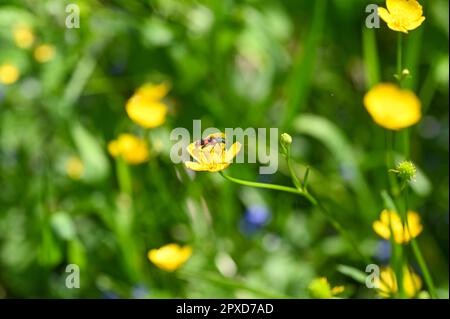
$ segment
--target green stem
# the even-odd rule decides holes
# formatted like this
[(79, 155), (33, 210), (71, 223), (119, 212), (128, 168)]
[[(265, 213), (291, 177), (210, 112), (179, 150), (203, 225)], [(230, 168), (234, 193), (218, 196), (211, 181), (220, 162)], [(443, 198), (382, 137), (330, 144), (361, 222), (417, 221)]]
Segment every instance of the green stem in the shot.
[(399, 193), (397, 180), (395, 174), (390, 173), (390, 169), (394, 169), (395, 167), (394, 153), (393, 151), (394, 147), (394, 143), (395, 137), (393, 132), (387, 131), (386, 132), (386, 166), (388, 177), (390, 193), (392, 194), (394, 199)]
[[(434, 299), (438, 298), (435, 292), (435, 287), (431, 276), (420, 249), (415, 239), (411, 237), (411, 245), (416, 259), (422, 272), (429, 291), (432, 298)], [(406, 210), (405, 223), (408, 234), (410, 234), (409, 226), (407, 217), (408, 205), (408, 188), (405, 188), (404, 192), (405, 212)]]
[[(392, 255), (391, 264), (394, 271), (397, 282), (398, 290), (398, 294), (400, 298), (404, 298), (403, 275), (403, 257), (402, 246), (395, 241), (394, 235), (394, 231), (392, 225), (391, 218), (389, 221), (389, 227), (391, 235), (390, 240)], [(398, 206), (395, 200), (399, 193), (397, 180), (395, 174), (390, 173), (390, 169), (395, 168), (395, 163), (393, 153), (395, 137), (393, 132), (386, 131), (386, 168), (388, 176), (389, 188), (392, 195), (394, 210), (398, 212)]]
[(298, 178), (293, 168), (291, 159), (290, 155), (290, 151), (289, 148), (287, 151), (287, 155), (286, 156), (288, 168), (293, 182), (297, 189), (301, 190), (303, 188), (302, 184)]
[(411, 244), (416, 259), (422, 272), (429, 291), (431, 296), (431, 298), (436, 299), (438, 298), (435, 291), (435, 287), (431, 276), (420, 249), (415, 239), (411, 239)]
[(279, 185), (263, 183), (253, 182), (235, 178), (227, 175), (221, 171), (219, 173), (226, 179), (235, 183), (243, 185), (252, 187), (270, 189), (288, 192), (300, 195), (304, 197), (313, 205), (319, 208), (321, 212), (329, 221), (338, 232), (348, 241), (355, 251), (364, 262), (368, 264), (372, 263), (369, 258), (364, 255), (360, 250), (357, 244), (347, 231), (340, 224), (334, 217), (333, 215), (329, 213), (323, 205), (317, 201), (318, 200), (307, 191)]
[(118, 180), (120, 191), (122, 193), (124, 193), (130, 195), (132, 194), (132, 185), (130, 173), (128, 164), (121, 158), (119, 156), (116, 160), (116, 172)]
[(402, 35), (399, 31), (398, 33), (397, 40), (397, 75), (400, 86), (401, 86), (402, 80), (403, 79), (402, 72)]

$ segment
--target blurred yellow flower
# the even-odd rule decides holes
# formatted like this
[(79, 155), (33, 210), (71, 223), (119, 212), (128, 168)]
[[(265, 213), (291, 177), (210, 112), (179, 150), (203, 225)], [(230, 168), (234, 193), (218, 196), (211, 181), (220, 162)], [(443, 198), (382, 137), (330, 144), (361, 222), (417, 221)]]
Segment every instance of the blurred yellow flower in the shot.
[(413, 0), (386, 0), (387, 9), (382, 7), (378, 8), (378, 13), (381, 18), (385, 21), (390, 29), (401, 32), (408, 33), (409, 30), (413, 30), (420, 26), (426, 18), (423, 15), (422, 7), (417, 1)]
[(16, 45), (21, 48), (26, 49), (31, 47), (34, 41), (35, 37), (33, 32), (31, 28), (25, 25), (16, 25), (13, 29), (13, 38)]
[(139, 164), (144, 162), (148, 160), (149, 156), (149, 152), (147, 144), (144, 140), (130, 134), (120, 134), (117, 140), (111, 141), (108, 145), (108, 150), (110, 154), (114, 157), (120, 156), (127, 162), (131, 164)]
[(192, 248), (189, 246), (180, 247), (178, 244), (171, 243), (163, 246), (158, 249), (153, 249), (148, 252), (148, 259), (154, 264), (158, 267), (164, 270), (169, 271), (174, 271), (182, 266), (190, 257), (192, 253)]
[(210, 135), (205, 138), (190, 144), (187, 148), (189, 153), (197, 162), (190, 162), (192, 161), (184, 162), (187, 168), (197, 171), (206, 171), (215, 172), (220, 171), (228, 167), (231, 161), (241, 149), (241, 144), (238, 142), (235, 143), (226, 151), (225, 134), (223, 133), (216, 133)]
[(141, 86), (138, 89), (135, 93), (135, 94), (142, 95), (146, 98), (150, 100), (156, 100), (154, 101), (160, 100), (166, 96), (169, 90), (169, 86), (167, 83), (155, 84), (150, 83), (146, 83)]
[(15, 83), (19, 78), (20, 74), (18, 68), (13, 65), (9, 63), (5, 63), (1, 65), (0, 66), (0, 83), (7, 85)]
[(375, 123), (387, 129), (393, 130), (397, 130), (408, 127), (417, 123), (421, 118), (421, 103), (417, 96), (412, 91), (406, 90), (401, 90), (397, 85), (388, 83), (381, 83), (374, 86), (364, 97), (364, 104), (366, 109), (373, 119)]
[(313, 280), (308, 287), (308, 289), (310, 293), (312, 298), (323, 299), (329, 299), (333, 297), (338, 294), (342, 293), (345, 289), (344, 286), (338, 286), (331, 288), (331, 286), (328, 281), (326, 277), (322, 277)]
[(372, 226), (375, 232), (380, 236), (385, 239), (389, 240), (391, 236), (391, 228), (394, 235), (394, 239), (396, 243), (401, 244), (408, 243), (412, 238), (416, 238), (422, 231), (423, 227), (420, 222), (420, 218), (417, 212), (412, 211), (408, 211), (407, 216), (407, 222), (402, 223), (400, 216), (396, 212), (387, 210), (383, 210), (380, 215), (380, 219), (374, 222)]
[(84, 165), (80, 158), (76, 156), (71, 156), (67, 161), (65, 167), (67, 175), (71, 178), (77, 180), (81, 178), (84, 172)]
[[(393, 297), (397, 293), (398, 289), (397, 280), (394, 272), (390, 266), (381, 270), (380, 274), (380, 278), (375, 279), (378, 286), (378, 294), (385, 298)], [(419, 292), (422, 287), (422, 282), (419, 276), (415, 273), (409, 267), (405, 266), (403, 269), (403, 288), (406, 294), (409, 298), (413, 298)]]
[(54, 46), (47, 44), (42, 44), (37, 47), (34, 51), (34, 57), (38, 62), (43, 63), (50, 61), (55, 55), (55, 50)]
[(132, 120), (139, 125), (146, 128), (153, 128), (164, 124), (168, 108), (161, 100), (167, 93), (169, 89), (168, 85), (164, 83), (156, 85), (148, 83), (141, 86), (126, 103), (126, 111), (131, 120)]

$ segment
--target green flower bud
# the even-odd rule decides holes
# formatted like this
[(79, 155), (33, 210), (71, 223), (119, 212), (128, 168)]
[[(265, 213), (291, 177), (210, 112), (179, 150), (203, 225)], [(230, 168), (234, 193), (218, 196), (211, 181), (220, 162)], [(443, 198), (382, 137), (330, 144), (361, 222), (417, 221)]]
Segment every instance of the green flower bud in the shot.
[(321, 277), (323, 278), (318, 278), (313, 280), (308, 287), (309, 292), (312, 298), (321, 299), (328, 299), (332, 297), (331, 289), (330, 285), (327, 280), (328, 279)]
[(416, 169), (414, 165), (411, 161), (402, 161), (397, 165), (396, 169), (391, 169), (390, 171), (395, 173), (401, 181), (403, 183), (414, 181), (416, 177)]
[(287, 153), (288, 155), (289, 148), (292, 143), (292, 138), (289, 134), (285, 133), (282, 133), (280, 138), (280, 142), (282, 147), (282, 153), (286, 155)]
[(292, 144), (292, 138), (289, 134), (285, 133), (284, 133), (282, 134), (281, 135), (281, 144), (285, 146), (285, 147), (289, 147), (290, 144)]

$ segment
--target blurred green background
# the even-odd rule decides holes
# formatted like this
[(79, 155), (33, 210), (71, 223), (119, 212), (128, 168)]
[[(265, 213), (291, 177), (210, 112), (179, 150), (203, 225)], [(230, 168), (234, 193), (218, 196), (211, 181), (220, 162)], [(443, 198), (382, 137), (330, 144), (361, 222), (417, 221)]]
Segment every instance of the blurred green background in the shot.
[[(380, 193), (386, 186), (383, 129), (374, 124), (362, 105), (362, 98), (370, 86), (380, 81), (394, 82), (396, 35), (381, 21), (379, 30), (365, 28), (366, 5), (374, 2), (384, 6), (384, 1), (343, 0), (287, 1), (227, 0), (191, 1), (160, 0), (26, 1), (0, 0), (0, 63), (15, 64), (21, 76), (12, 84), (0, 84), (0, 298), (50, 297), (55, 298), (159, 298), (310, 297), (307, 287), (314, 278), (326, 276), (332, 285), (345, 285), (344, 298), (376, 298), (376, 292), (338, 270), (341, 264), (362, 270), (366, 267), (321, 214), (300, 197), (285, 193), (241, 187), (225, 180), (217, 173), (192, 173), (170, 160), (170, 131), (178, 126), (192, 130), (192, 119), (202, 119), (202, 128), (211, 127), (276, 127), (293, 135), (292, 153), (299, 173), (304, 171), (303, 163), (311, 165), (310, 187), (359, 243), (361, 249), (381, 265), (388, 262), (390, 247), (373, 232), (371, 225), (384, 207)], [(448, 2), (444, 0), (421, 1), (426, 19), (422, 26), (406, 36), (404, 63), (413, 75), (406, 83), (422, 100), (423, 120), (411, 129), (411, 158), (420, 170), (410, 204), (421, 214), (424, 230), (418, 239), (441, 298), (448, 298), (449, 222), (448, 34)], [(128, 119), (124, 103), (145, 82), (159, 83), (166, 80), (172, 87), (165, 101), (170, 108), (165, 125), (145, 131)], [(126, 131), (148, 139), (152, 158), (146, 163), (130, 167), (132, 196), (121, 194), (114, 160), (107, 152), (107, 143)], [(155, 267), (146, 257), (148, 250), (171, 242), (192, 245), (193, 255), (181, 270), (171, 274)], [(288, 169), (280, 156), (279, 171), (273, 175), (258, 175), (258, 164), (233, 164), (228, 170), (232, 176), (291, 186)], [(29, 25), (35, 37), (32, 48), (19, 48), (12, 37), (15, 25)], [(66, 265), (73, 263), (80, 266), (80, 289), (65, 288)], [(71, 2), (80, 7), (80, 28), (66, 29), (66, 7)], [(37, 62), (33, 48), (44, 43), (54, 46), (54, 56), (46, 63)], [(85, 169), (81, 178), (71, 178), (67, 172), (68, 159), (79, 157)]]

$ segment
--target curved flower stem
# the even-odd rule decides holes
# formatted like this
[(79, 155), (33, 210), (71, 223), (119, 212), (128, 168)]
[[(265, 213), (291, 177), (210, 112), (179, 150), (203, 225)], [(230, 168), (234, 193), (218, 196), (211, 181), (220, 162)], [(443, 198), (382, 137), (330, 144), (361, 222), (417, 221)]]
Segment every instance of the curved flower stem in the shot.
[(288, 168), (292, 178), (292, 180), (297, 189), (302, 190), (300, 189), (304, 189), (304, 187), (298, 178), (293, 168), (290, 155), (290, 151), (288, 148), (287, 152), (286, 157)]
[(226, 179), (232, 182), (246, 186), (276, 190), (283, 191), (296, 194), (305, 197), (310, 203), (318, 208), (321, 212), (329, 221), (332, 225), (351, 245), (359, 256), (367, 265), (372, 263), (369, 258), (364, 255), (360, 250), (357, 244), (347, 231), (340, 224), (313, 195), (310, 194), (307, 190), (284, 186), (272, 184), (248, 181), (232, 177), (220, 171), (219, 173)]
[(282, 191), (296, 194), (304, 196), (304, 192), (301, 190), (291, 187), (266, 183), (263, 183), (248, 181), (232, 177), (220, 171), (219, 173), (226, 179), (227, 179), (232, 182), (243, 185), (252, 187), (270, 189)]
[[(431, 298), (436, 299), (438, 298), (435, 291), (435, 287), (433, 281), (426, 263), (424, 259), (419, 246), (416, 240), (413, 236), (411, 239), (411, 246), (415, 257), (422, 272), (425, 281), (427, 286), (430, 293)], [(405, 188), (404, 193), (405, 210), (407, 214), (408, 208), (408, 188)], [(410, 233), (407, 215), (406, 216), (405, 219), (406, 228), (408, 233)]]
[(435, 287), (431, 276), (425, 261), (423, 257), (420, 249), (418, 245), (416, 240), (413, 238), (411, 241), (411, 245), (416, 259), (423, 274), (424, 278), (429, 290), (431, 298), (436, 299), (438, 298), (435, 291)]

